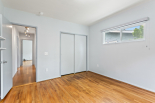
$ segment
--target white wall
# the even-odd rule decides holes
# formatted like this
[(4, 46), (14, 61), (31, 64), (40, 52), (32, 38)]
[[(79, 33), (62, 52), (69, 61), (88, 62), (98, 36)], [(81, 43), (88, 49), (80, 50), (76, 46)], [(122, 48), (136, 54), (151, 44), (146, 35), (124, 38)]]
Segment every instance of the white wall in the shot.
[(17, 71), (17, 69), (18, 65), (17, 67), (18, 61), (18, 57), (17, 53), (18, 55), (18, 50), (17, 41), (19, 38), (19, 33), (17, 29), (15, 29), (17, 28), (13, 26), (12, 31), (13, 35), (12, 36), (12, 76), (13, 78), (15, 74)]
[(17, 68), (21, 67), (20, 66), (20, 40), (19, 35), (18, 33), (18, 37), (17, 40), (18, 38), (17, 43)]
[(36, 45), (37, 47), (36, 42), (36, 32), (34, 35), (34, 39), (33, 43), (34, 47), (33, 46), (34, 52), (33, 53), (34, 63), (33, 63), (36, 68), (36, 51), (37, 53), (36, 49)]
[(32, 41), (30, 40), (23, 40), (23, 59), (28, 60), (32, 60)]
[[(155, 28), (154, 30), (155, 24), (155, 13), (153, 13), (153, 10), (155, 10), (155, 0), (148, 0), (148, 2), (136, 6), (111, 16), (96, 24), (91, 26), (90, 29), (90, 34), (89, 38), (90, 44), (89, 48), (90, 54), (89, 56), (90, 60), (89, 64), (90, 68), (90, 72), (91, 71), (113, 78), (130, 84), (152, 91), (155, 92), (155, 40)], [(149, 29), (146, 34), (146, 39), (145, 41), (137, 42), (125, 43), (117, 44), (103, 45), (102, 35), (101, 30), (104, 29), (122, 24), (132, 21), (140, 19), (146, 17), (150, 17), (150, 22), (149, 20), (148, 25)], [(97, 64), (99, 64), (99, 67), (97, 67)]]
[[(11, 22), (29, 25), (33, 26), (37, 26), (37, 81), (41, 81), (58, 77), (60, 77), (60, 62), (59, 64), (60, 58), (60, 54), (59, 56), (60, 48), (60, 31), (73, 33), (79, 34), (83, 34), (88, 35), (89, 31), (89, 28), (86, 26), (81, 25), (64, 21), (59, 20), (46, 17), (42, 16), (38, 16), (34, 14), (24, 12), (8, 8), (4, 8), (4, 14)], [(44, 52), (48, 52), (49, 54), (47, 57), (46, 55), (45, 57)], [(48, 72), (46, 72), (46, 68), (48, 68)]]
[(2, 0), (0, 0), (0, 14), (3, 14), (3, 5)]

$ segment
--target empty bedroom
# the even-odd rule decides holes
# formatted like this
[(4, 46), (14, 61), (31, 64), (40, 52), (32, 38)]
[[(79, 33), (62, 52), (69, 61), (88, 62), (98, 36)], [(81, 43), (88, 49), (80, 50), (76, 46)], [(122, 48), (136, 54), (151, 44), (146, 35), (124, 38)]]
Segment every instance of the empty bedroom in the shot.
[(155, 28), (155, 0), (24, 0), (0, 0), (0, 103), (155, 103)]

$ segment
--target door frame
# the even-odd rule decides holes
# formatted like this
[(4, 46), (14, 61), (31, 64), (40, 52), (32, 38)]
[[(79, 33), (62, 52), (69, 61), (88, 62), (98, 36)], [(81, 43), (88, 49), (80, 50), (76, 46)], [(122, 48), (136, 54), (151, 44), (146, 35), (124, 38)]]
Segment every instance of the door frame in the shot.
[(28, 27), (35, 28), (36, 36), (36, 68), (35, 66), (36, 70), (36, 82), (38, 82), (38, 67), (37, 69), (38, 65), (38, 59), (37, 61), (38, 53), (38, 27), (36, 26), (31, 25), (23, 24), (12, 22), (11, 21), (12, 25), (24, 26)]
[[(61, 39), (61, 35), (64, 34), (74, 35), (74, 41), (75, 39), (75, 35), (82, 36), (86, 36), (86, 73), (88, 70), (88, 35), (78, 34), (65, 32), (60, 32), (60, 52), (59, 50), (60, 54), (59, 52), (60, 58), (59, 64), (60, 62), (59, 66), (60, 66), (59, 68), (60, 72), (60, 78), (62, 76), (61, 73)], [(75, 73), (75, 59), (74, 61), (74, 75)], [(74, 54), (74, 59), (75, 57), (75, 52)], [(75, 51), (75, 47), (74, 45), (74, 49)], [(75, 43), (74, 44), (75, 46)]]

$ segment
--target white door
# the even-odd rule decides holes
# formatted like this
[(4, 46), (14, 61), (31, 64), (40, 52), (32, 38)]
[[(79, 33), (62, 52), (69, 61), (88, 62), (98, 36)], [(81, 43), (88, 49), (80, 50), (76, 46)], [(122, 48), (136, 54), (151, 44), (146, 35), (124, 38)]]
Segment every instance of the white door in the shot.
[(75, 35), (75, 70), (76, 74), (78, 72), (86, 71), (86, 63), (87, 65), (86, 60), (87, 56), (85, 55), (87, 55), (86, 51), (87, 53), (86, 49), (87, 51), (86, 46), (87, 48), (86, 37), (87, 36), (83, 36)]
[(1, 51), (1, 99), (3, 99), (12, 87), (12, 83), (13, 85), (12, 80), (12, 31), (11, 24), (4, 16), (0, 15), (1, 26), (0, 30), (1, 28), (1, 33), (0, 35), (4, 37), (5, 38), (7, 39), (3, 41), (1, 41), (1, 47), (6, 48), (6, 50)]
[(74, 35), (66, 34), (61, 34), (61, 75), (64, 75), (74, 73)]

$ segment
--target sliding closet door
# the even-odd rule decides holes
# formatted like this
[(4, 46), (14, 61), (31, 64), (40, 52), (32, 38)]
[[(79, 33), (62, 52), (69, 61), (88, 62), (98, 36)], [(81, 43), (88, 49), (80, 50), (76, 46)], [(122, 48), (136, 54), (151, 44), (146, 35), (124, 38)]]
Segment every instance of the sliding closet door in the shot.
[(87, 56), (86, 52), (87, 48), (86, 50), (86, 43), (87, 45), (86, 40), (86, 36), (83, 36), (75, 35), (75, 70), (76, 74), (78, 72), (86, 71), (86, 66), (87, 62), (86, 64), (86, 56), (87, 58), (86, 54)]
[(75, 62), (74, 59), (74, 35), (66, 34), (61, 34), (61, 75), (64, 75), (74, 73), (74, 65), (75, 67), (74, 62)]

